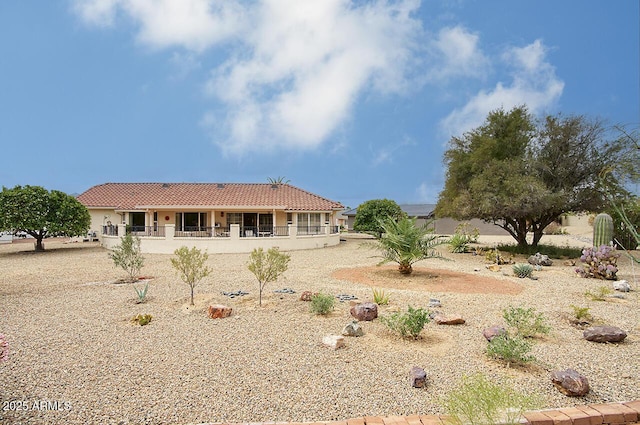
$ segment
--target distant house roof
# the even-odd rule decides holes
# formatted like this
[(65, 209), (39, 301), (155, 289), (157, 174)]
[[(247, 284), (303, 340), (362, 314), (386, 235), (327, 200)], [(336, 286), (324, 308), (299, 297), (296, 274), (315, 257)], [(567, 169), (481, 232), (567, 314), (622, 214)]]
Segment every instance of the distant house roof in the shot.
[(338, 202), (330, 200), (288, 184), (252, 183), (106, 183), (92, 187), (77, 197), (80, 202), (89, 208), (109, 208), (125, 210), (168, 207), (173, 208), (183, 207), (230, 208), (236, 207), (257, 208), (262, 207), (298, 211), (326, 211), (339, 210), (344, 207)]
[[(436, 204), (403, 204), (399, 207), (410, 217), (425, 218), (433, 218), (433, 212), (435, 208)], [(355, 216), (357, 213), (357, 208), (342, 212), (342, 214), (346, 216)]]

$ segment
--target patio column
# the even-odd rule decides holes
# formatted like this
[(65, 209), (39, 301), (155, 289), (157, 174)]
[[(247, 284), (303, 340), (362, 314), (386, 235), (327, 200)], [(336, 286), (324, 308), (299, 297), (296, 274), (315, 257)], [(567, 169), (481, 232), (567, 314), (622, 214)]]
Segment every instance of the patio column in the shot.
[(230, 227), (230, 238), (233, 239), (237, 240), (240, 239), (240, 225), (238, 224), (231, 224)]
[(288, 224), (288, 230), (289, 238), (292, 239), (296, 239), (297, 237), (297, 226), (293, 224)]
[(168, 240), (173, 240), (175, 236), (175, 224), (166, 224), (165, 227), (165, 239)]

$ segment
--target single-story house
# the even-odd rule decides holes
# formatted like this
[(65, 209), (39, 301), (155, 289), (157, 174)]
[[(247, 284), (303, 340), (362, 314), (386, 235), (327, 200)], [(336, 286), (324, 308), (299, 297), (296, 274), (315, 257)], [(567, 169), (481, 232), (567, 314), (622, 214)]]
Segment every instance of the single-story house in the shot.
[(103, 246), (110, 248), (120, 243), (120, 237), (129, 232), (140, 237), (142, 252), (171, 253), (181, 246), (194, 246), (212, 253), (235, 252), (248, 252), (259, 247), (266, 249), (276, 246), (283, 250), (310, 249), (340, 244), (336, 214), (345, 208), (339, 203), (288, 184), (254, 183), (106, 183), (92, 187), (76, 198), (87, 207), (91, 216), (91, 232), (96, 231)]
[[(508, 235), (508, 232), (498, 226), (479, 219), (473, 219), (466, 221), (458, 221), (451, 218), (435, 218), (434, 212), (436, 204), (399, 204), (400, 208), (410, 217), (415, 217), (417, 225), (421, 226), (430, 221), (434, 220), (433, 224), (435, 233), (442, 235), (453, 235), (457, 226), (462, 223), (469, 223), (471, 228), (478, 228), (480, 235)], [(347, 217), (347, 229), (353, 230), (357, 208), (345, 211), (342, 214)]]

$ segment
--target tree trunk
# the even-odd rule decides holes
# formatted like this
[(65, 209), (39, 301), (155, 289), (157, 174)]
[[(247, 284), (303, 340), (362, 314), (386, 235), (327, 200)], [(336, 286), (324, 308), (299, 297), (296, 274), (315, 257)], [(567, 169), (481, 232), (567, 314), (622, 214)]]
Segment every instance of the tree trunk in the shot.
[(191, 294), (190, 305), (194, 306), (194, 285), (190, 285), (191, 287)]
[(540, 229), (536, 229), (534, 232), (533, 240), (531, 245), (534, 247), (538, 247), (537, 246), (544, 233), (544, 228), (538, 228)]
[(402, 264), (402, 262), (399, 266), (399, 271), (401, 274), (405, 274), (408, 275), (412, 273), (412, 268), (411, 264)]
[(43, 242), (43, 236), (39, 236), (41, 237), (36, 238), (35, 251), (37, 252), (41, 252), (45, 251), (45, 250)]

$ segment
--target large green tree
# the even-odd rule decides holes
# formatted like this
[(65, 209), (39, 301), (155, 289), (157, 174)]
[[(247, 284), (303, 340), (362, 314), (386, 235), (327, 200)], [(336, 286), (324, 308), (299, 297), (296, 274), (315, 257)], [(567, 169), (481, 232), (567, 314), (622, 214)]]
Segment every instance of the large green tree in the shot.
[(447, 166), (447, 177), (436, 207), (436, 215), (464, 220), (479, 218), (504, 228), (524, 248), (528, 247), (527, 233), (533, 232), (532, 246), (537, 246), (546, 227), (564, 213), (601, 210), (607, 204), (605, 192), (617, 196), (626, 193), (615, 173), (606, 173), (606, 180), (600, 177), (620, 159), (625, 149), (621, 140), (606, 141), (607, 131), (601, 122), (581, 116), (549, 116), (537, 122), (524, 105), (507, 112), (501, 109), (491, 112), (483, 125), (450, 140), (444, 159)]
[(365, 202), (358, 206), (354, 224), (354, 231), (370, 233), (375, 235), (379, 238), (383, 231), (381, 221), (389, 217), (395, 220), (398, 220), (406, 216), (399, 205), (395, 201), (386, 199), (373, 199)]
[(34, 237), (36, 241), (35, 251), (44, 251), (43, 239), (48, 235), (53, 236), (77, 236), (86, 234), (90, 226), (90, 215), (86, 207), (73, 197), (57, 190), (49, 191), (39, 186), (17, 186), (11, 189), (4, 187), (0, 193), (0, 231), (24, 232)]

